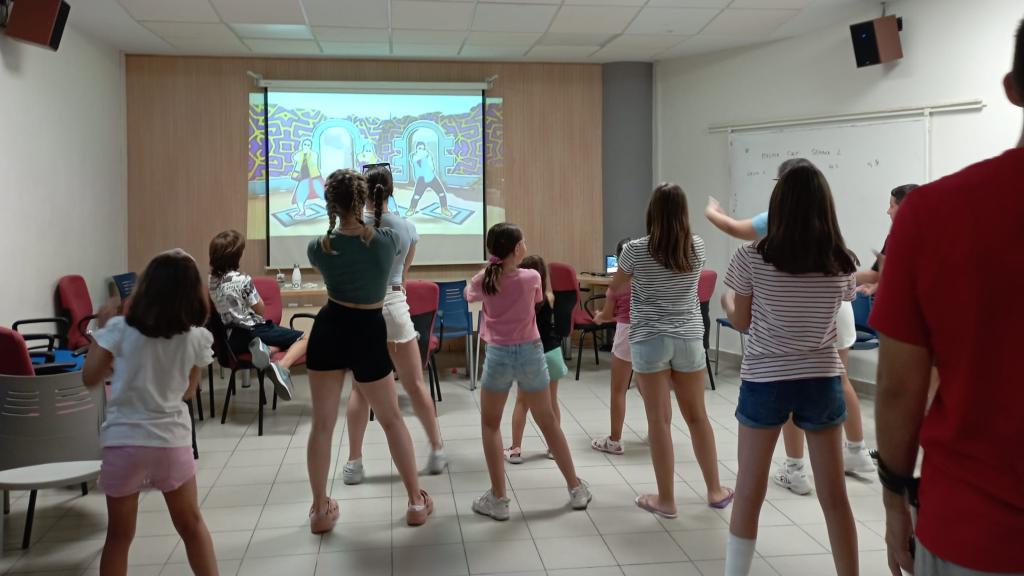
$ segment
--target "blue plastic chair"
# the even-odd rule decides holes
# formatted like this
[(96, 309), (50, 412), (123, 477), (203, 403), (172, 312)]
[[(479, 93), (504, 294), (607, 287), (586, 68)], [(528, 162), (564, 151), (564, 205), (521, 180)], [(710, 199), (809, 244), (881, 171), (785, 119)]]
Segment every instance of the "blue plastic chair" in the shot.
[(118, 292), (119, 296), (122, 301), (126, 300), (131, 294), (137, 279), (137, 276), (135, 272), (127, 272), (129, 273), (120, 274), (112, 276), (112, 279)]
[(852, 304), (854, 313), (855, 326), (857, 334), (856, 340), (851, 349), (856, 350), (869, 350), (879, 348), (878, 332), (868, 325), (868, 321), (873, 303), (873, 297), (858, 293), (855, 298)]
[(476, 388), (476, 375), (473, 366), (473, 321), (468, 302), (465, 297), (466, 281), (438, 282), (439, 291), (438, 322), (434, 333), (442, 346), (447, 338), (465, 338), (466, 344), (466, 368), (470, 378), (471, 391)]

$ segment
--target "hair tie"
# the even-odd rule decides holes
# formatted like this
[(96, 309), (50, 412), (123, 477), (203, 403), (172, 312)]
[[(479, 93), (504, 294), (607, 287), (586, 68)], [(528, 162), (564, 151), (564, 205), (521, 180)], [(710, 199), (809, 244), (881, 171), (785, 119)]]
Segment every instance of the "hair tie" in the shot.
[(489, 260), (489, 263), (493, 265), (500, 265), (503, 261), (502, 259), (495, 256), (491, 256)]

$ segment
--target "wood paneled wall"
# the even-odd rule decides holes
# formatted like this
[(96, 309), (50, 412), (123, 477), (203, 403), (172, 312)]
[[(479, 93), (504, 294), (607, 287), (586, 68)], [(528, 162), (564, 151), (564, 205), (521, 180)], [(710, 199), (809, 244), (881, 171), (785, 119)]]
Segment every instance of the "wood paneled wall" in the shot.
[[(482, 63), (466, 62), (348, 61), (321, 59), (272, 59), (130, 56), (126, 58), (128, 174), (128, 265), (139, 271), (155, 252), (178, 246), (194, 254), (203, 271), (207, 270), (208, 241), (216, 232), (229, 228), (247, 230), (247, 154), (248, 94), (255, 88), (247, 70), (271, 79), (381, 81), (479, 81), (498, 75), (489, 95), (503, 99), (504, 159), (499, 175), (488, 172), (488, 190), (498, 189), (507, 219), (522, 226), (531, 252), (540, 254), (550, 261), (572, 262), (579, 270), (596, 270), (602, 259), (602, 75), (598, 65)], [(467, 277), (476, 267), (414, 267), (413, 276), (441, 279)], [(261, 239), (251, 242), (241, 267), (252, 274), (264, 274), (265, 247)]]

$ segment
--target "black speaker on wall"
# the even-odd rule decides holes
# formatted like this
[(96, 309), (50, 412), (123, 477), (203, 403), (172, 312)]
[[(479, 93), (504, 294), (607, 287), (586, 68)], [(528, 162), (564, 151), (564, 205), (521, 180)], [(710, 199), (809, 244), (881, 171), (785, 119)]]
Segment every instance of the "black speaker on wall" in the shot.
[(901, 59), (903, 55), (899, 33), (902, 29), (902, 19), (895, 16), (885, 16), (880, 18), (851, 25), (850, 30), (857, 67), (864, 67)]
[(30, 0), (6, 1), (0, 0), (9, 12), (6, 24), (6, 33), (12, 37), (30, 43), (46, 47), (56, 51), (60, 44), (70, 11), (70, 5), (64, 0)]

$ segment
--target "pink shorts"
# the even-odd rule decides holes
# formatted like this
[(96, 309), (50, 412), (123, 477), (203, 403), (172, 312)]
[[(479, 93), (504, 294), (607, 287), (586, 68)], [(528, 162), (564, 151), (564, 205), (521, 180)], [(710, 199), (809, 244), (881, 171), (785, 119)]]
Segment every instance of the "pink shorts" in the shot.
[(135, 446), (117, 446), (103, 448), (101, 471), (99, 484), (107, 496), (116, 497), (123, 497), (135, 494), (146, 488), (152, 487), (162, 492), (171, 492), (179, 488), (195, 476), (197, 470), (191, 447), (178, 447), (170, 448)]
[(627, 362), (631, 362), (631, 351), (629, 342), (630, 324), (626, 323), (617, 323), (616, 325), (612, 349), (612, 354), (616, 357)]

